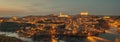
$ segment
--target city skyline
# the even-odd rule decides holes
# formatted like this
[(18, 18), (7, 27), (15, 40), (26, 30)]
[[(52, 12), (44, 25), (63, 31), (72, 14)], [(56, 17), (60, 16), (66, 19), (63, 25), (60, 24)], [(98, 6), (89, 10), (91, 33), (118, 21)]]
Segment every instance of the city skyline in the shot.
[(0, 17), (7, 16), (19, 16), (34, 15), (46, 15), (54, 13), (57, 14), (61, 11), (65, 13), (72, 14), (72, 15), (74, 14), (78, 14), (82, 11), (87, 11), (91, 14), (89, 15), (119, 15), (120, 13), (120, 8), (118, 7), (120, 7), (119, 3), (120, 5), (120, 0), (0, 0)]

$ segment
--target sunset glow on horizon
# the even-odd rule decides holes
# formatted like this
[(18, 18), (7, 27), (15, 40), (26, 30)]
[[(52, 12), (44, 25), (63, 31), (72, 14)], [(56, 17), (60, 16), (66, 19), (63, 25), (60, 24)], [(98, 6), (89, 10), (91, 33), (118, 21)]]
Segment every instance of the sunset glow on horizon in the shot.
[(16, 15), (17, 16), (32, 15), (43, 15), (55, 13), (57, 14), (58, 13), (61, 11), (69, 14), (79, 14), (81, 10), (82, 11), (87, 11), (91, 13), (89, 14), (96, 15), (114, 15), (112, 14), (117, 15), (119, 15), (120, 13), (120, 7), (119, 9), (120, 5), (119, 6), (120, 2), (119, 0), (108, 0), (110, 1), (106, 0), (0, 0), (0, 17), (3, 16), (12, 16)]

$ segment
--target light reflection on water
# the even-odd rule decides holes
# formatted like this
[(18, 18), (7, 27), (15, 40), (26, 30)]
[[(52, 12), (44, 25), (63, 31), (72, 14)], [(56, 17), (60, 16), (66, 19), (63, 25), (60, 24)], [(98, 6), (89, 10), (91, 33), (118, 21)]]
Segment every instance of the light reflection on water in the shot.
[[(109, 30), (107, 30), (105, 34), (101, 34), (97, 36), (89, 36), (87, 37), (86, 38), (85, 37), (83, 38), (83, 37), (54, 37), (54, 38), (49, 38), (49, 40), (46, 41), (50, 41), (51, 40), (51, 42), (115, 42), (115, 40), (120, 36), (119, 33), (118, 33), (116, 28), (110, 28)], [(44, 39), (46, 39), (46, 38), (42, 38), (41, 41), (44, 41)], [(48, 39), (48, 38), (47, 38)], [(43, 40), (42, 40), (43, 39)]]
[(85, 38), (86, 37), (63, 37), (65, 36), (61, 37), (53, 37), (55, 36), (50, 37), (46, 37), (42, 38), (42, 37), (37, 41), (32, 41), (32, 39), (28, 38), (19, 37), (16, 33), (6, 32), (0, 32), (0, 34), (5, 34), (7, 36), (15, 37), (29, 42), (115, 42), (116, 38), (120, 37), (120, 34), (118, 33), (116, 28), (110, 28), (110, 29), (105, 31), (106, 33), (105, 34), (101, 34), (97, 36), (89, 36)]
[(88, 42), (98, 42), (91, 36), (90, 36), (86, 38), (90, 41)]

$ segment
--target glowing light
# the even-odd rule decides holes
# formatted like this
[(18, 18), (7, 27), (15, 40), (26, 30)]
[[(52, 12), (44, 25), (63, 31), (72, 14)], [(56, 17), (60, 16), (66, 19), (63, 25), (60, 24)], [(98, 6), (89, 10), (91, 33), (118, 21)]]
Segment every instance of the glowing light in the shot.
[(59, 17), (69, 17), (69, 16), (64, 14), (61, 12), (60, 11)]
[(52, 35), (52, 41), (50, 42), (58, 42), (58, 40), (54, 37), (56, 36)]
[(11, 17), (15, 20), (17, 20), (17, 16), (15, 16)]
[(88, 12), (81, 12), (80, 15), (88, 15)]
[(110, 18), (110, 16), (105, 16), (102, 18)]
[(106, 30), (105, 31), (105, 32), (111, 34), (115, 34), (113, 32)]
[(91, 42), (97, 42), (97, 40), (99, 40), (103, 42), (110, 42), (110, 41), (100, 37), (92, 36), (88, 36), (87, 39)]
[(95, 39), (100, 40), (106, 42), (110, 42), (110, 41), (103, 38), (98, 37), (94, 36), (92, 37)]
[(4, 22), (3, 21), (1, 18), (0, 22)]
[(75, 34), (77, 33), (77, 30), (73, 30), (72, 33)]
[(96, 41), (92, 36), (88, 36), (87, 39), (91, 42), (96, 42)]

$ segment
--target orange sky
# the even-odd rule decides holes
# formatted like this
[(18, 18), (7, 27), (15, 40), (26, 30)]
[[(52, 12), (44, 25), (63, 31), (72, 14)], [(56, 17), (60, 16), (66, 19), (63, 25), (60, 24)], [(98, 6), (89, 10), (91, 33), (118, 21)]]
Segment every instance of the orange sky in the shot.
[(10, 7), (0, 7), (0, 12), (4, 13), (5, 12), (22, 12), (27, 11), (19, 8), (13, 7), (12, 8)]
[(28, 15), (45, 15), (43, 14), (47, 15), (45, 14), (51, 14), (53, 13), (58, 14), (61, 10), (64, 14), (65, 11), (65, 13), (74, 14), (79, 14), (79, 12), (84, 11), (88, 11), (90, 14), (95, 15), (120, 15), (120, 7), (119, 3), (120, 5), (120, 0), (108, 0), (110, 1), (106, 0), (0, 0), (0, 17), (3, 16), (11, 16), (15, 15), (19, 16)]

